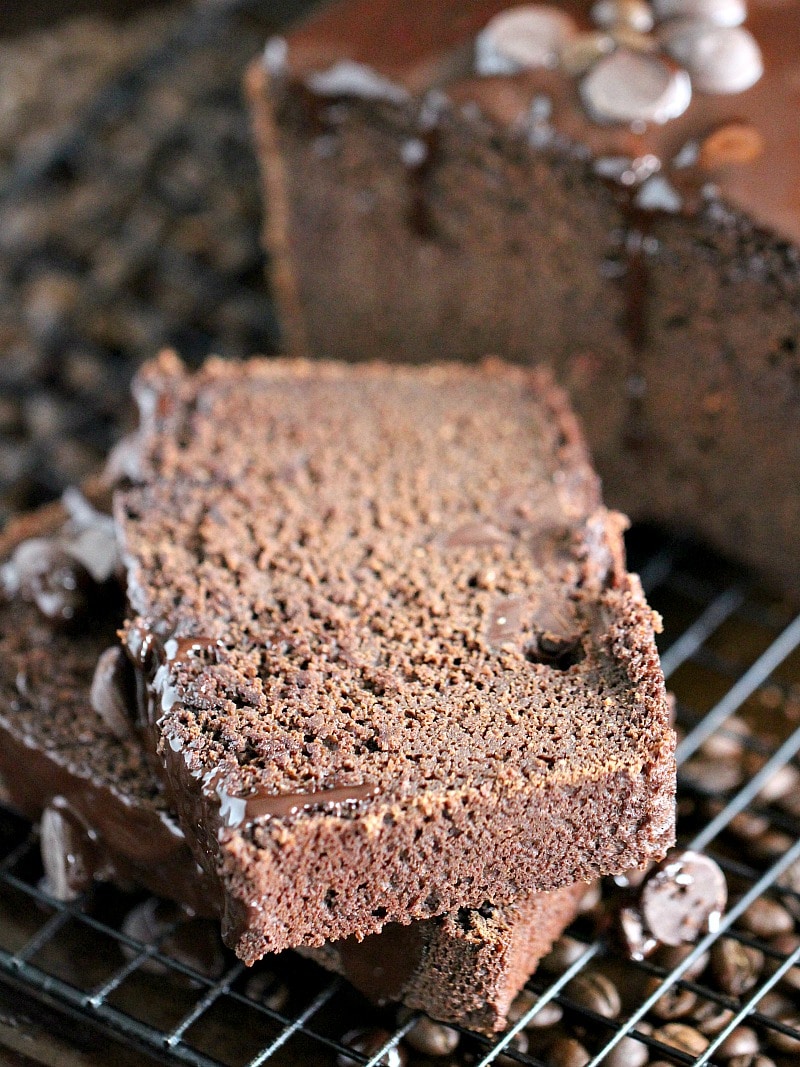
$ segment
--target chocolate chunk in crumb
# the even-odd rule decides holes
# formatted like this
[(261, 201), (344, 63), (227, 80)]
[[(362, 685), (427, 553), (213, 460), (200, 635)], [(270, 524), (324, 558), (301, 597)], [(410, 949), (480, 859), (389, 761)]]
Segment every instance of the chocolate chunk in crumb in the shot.
[(132, 709), (135, 705), (136, 696), (135, 683), (130, 662), (121, 646), (112, 646), (104, 651), (98, 661), (93, 678), (90, 693), (90, 700), (92, 707), (117, 738), (124, 739), (131, 735), (132, 717)]

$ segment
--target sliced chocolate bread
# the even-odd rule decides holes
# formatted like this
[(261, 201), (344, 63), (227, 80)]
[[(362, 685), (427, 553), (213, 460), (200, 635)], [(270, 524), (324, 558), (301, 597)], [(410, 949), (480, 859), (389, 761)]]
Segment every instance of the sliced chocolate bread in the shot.
[(238, 366), (213, 360), (192, 376), (167, 352), (138, 381), (143, 426), (124, 454), (132, 485), (115, 493), (114, 511), (127, 578), (130, 617), (124, 640), (146, 690), (143, 713), (161, 759), (171, 801), (194, 853), (221, 894), (224, 938), (248, 962), (269, 951), (377, 932), (388, 922), (406, 923), (492, 900), (496, 903), (642, 865), (671, 845), (674, 819), (674, 741), (653, 634), (654, 619), (637, 580), (623, 568), (622, 517), (605, 511), (580, 433), (565, 400), (546, 375), (500, 365), (419, 367), (255, 360)]
[(572, 0), (521, 7), (498, 0), (437, 0), (417, 5), (345, 0), (322, 5), (281, 40), (273, 40), (246, 78), (265, 186), (266, 239), (288, 347), (292, 354), (354, 359), (479, 359), (486, 351), (520, 362), (552, 365), (583, 420), (609, 503), (634, 517), (685, 528), (800, 595), (796, 531), (800, 523), (800, 435), (786, 428), (800, 425), (800, 132), (800, 21), (795, 3), (768, 0), (624, 4)]
[[(6, 797), (30, 818), (41, 819), (42, 852), (49, 890), (61, 899), (72, 899), (87, 888), (92, 878), (135, 883), (209, 916), (218, 910), (208, 881), (196, 864), (135, 735), (133, 692), (115, 632), (121, 620), (121, 603), (105, 579), (98, 587), (85, 567), (87, 546), (91, 540), (95, 577), (106, 575), (109, 561), (108, 520), (71, 495), (72, 518), (60, 504), (18, 520), (0, 538), (5, 595), (0, 598), (0, 777)], [(373, 1000), (400, 1000), (443, 1021), (483, 1031), (502, 1029), (510, 1002), (572, 917), (586, 888), (581, 884), (530, 896), (504, 907), (485, 905), (404, 927), (393, 925), (359, 943), (353, 939), (306, 951), (311, 958), (346, 977)]]

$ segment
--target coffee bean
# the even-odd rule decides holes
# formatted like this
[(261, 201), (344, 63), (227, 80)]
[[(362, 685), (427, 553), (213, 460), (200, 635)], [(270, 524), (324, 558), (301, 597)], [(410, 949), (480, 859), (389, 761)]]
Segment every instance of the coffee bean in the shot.
[(271, 1010), (280, 1013), (284, 1011), (290, 999), (290, 989), (286, 984), (280, 981), (275, 973), (266, 969), (262, 969), (253, 974), (246, 984), (245, 992), (248, 997), (261, 1003)]
[(769, 831), (769, 821), (766, 817), (757, 815), (747, 811), (741, 811), (730, 820), (727, 829), (736, 836), (747, 841), (753, 841), (761, 837)]
[[(361, 1029), (348, 1031), (341, 1039), (343, 1045), (369, 1058), (374, 1056), (390, 1038), (390, 1032), (379, 1029)], [(383, 1067), (404, 1067), (407, 1058), (401, 1046), (397, 1045), (383, 1055), (378, 1062)], [(359, 1067), (359, 1061), (341, 1051), (336, 1058), (337, 1067)]]
[(590, 117), (601, 124), (665, 123), (683, 113), (691, 101), (691, 82), (684, 71), (674, 69), (657, 56), (646, 55), (626, 48), (620, 48), (613, 53), (599, 60), (581, 82), (580, 91), (583, 103)]
[[(687, 944), (675, 946), (660, 946), (653, 960), (667, 971), (671, 971), (682, 963), (694, 950), (695, 945)], [(709, 952), (703, 952), (683, 974), (684, 978), (688, 980), (695, 979), (700, 976), (708, 964), (710, 957)]]
[(571, 980), (565, 988), (565, 994), (580, 1006), (597, 1014), (609, 1019), (616, 1018), (621, 1010), (621, 1001), (616, 986), (608, 977), (596, 971), (584, 971)]
[(756, 1010), (768, 1018), (776, 1018), (782, 1015), (790, 1013), (793, 1008), (793, 1002), (785, 994), (772, 989), (759, 1000)]
[(705, 1000), (695, 1008), (692, 1014), (692, 1021), (700, 1032), (709, 1037), (714, 1037), (718, 1034), (730, 1023), (734, 1016), (733, 1011), (711, 1000)]
[(764, 954), (758, 949), (741, 943), (731, 938), (723, 938), (713, 945), (711, 951), (711, 970), (722, 991), (737, 998), (753, 987), (760, 976), (764, 963)]
[(630, 1036), (626, 1036), (612, 1049), (602, 1061), (603, 1067), (645, 1067), (649, 1059), (649, 1049), (645, 1043)]
[(671, 945), (694, 941), (701, 933), (716, 930), (727, 901), (727, 885), (723, 873), (715, 862), (701, 853), (675, 850), (650, 875), (642, 885), (640, 893), (640, 906), (646, 927), (660, 942)]
[(697, 757), (685, 763), (680, 772), (680, 779), (688, 787), (699, 793), (712, 796), (727, 793), (741, 785), (744, 775), (740, 762), (732, 759), (704, 759)]
[(569, 935), (564, 935), (555, 942), (549, 954), (543, 958), (539, 966), (546, 973), (559, 975), (563, 973), (579, 959), (586, 951), (588, 946)]
[(800, 860), (795, 860), (776, 881), (776, 885), (790, 891), (783, 896), (783, 904), (796, 918), (800, 919)]
[(580, 1042), (571, 1037), (560, 1037), (548, 1048), (548, 1064), (552, 1067), (585, 1067), (591, 1060), (590, 1054)]
[(551, 5), (527, 5), (502, 12), (494, 17), (477, 36), (475, 44), (475, 65), (479, 75), (512, 74), (521, 70), (556, 66), (560, 52), (568, 41), (577, 35), (577, 26), (572, 18)]
[[(544, 1029), (557, 1024), (563, 1016), (563, 1010), (557, 1002), (551, 1000), (542, 1007), (535, 1014), (526, 1024), (525, 1029), (530, 1030)], [(508, 1012), (508, 1020), (510, 1024), (514, 1024), (533, 1007), (534, 1003), (538, 1000), (538, 995), (528, 990), (522, 990), (514, 1000)]]
[[(123, 934), (146, 945), (158, 947), (160, 953), (209, 978), (219, 978), (224, 968), (225, 960), (217, 924), (195, 916), (175, 904), (150, 898), (135, 907), (125, 916), (121, 927)], [(166, 975), (181, 985), (192, 980), (157, 959), (148, 958), (140, 965), (141, 969), (153, 974)], [(138, 949), (122, 944), (123, 954), (130, 958), (138, 954)]]
[(653, 0), (653, 6), (658, 19), (689, 18), (719, 26), (738, 26), (746, 20), (747, 12), (745, 0)]
[(669, 1023), (653, 1031), (653, 1038), (663, 1044), (668, 1045), (693, 1056), (700, 1056), (708, 1046), (709, 1042), (707, 1038), (694, 1028), (682, 1023)]
[(719, 126), (705, 137), (701, 143), (698, 158), (699, 165), (708, 171), (731, 164), (743, 164), (752, 162), (761, 156), (765, 148), (765, 141), (760, 131), (751, 123), (740, 121), (734, 121)]
[(776, 1062), (764, 1054), (759, 1053), (749, 1056), (735, 1057), (728, 1061), (727, 1067), (777, 1067)]
[[(779, 934), (770, 941), (770, 946), (784, 957), (788, 956), (795, 951), (800, 944), (800, 938), (792, 932)], [(796, 965), (788, 970), (781, 980), (783, 986), (800, 992), (800, 965)], [(782, 961), (773, 957), (767, 957), (765, 969), (768, 974), (774, 973)]]
[[(794, 838), (788, 834), (778, 830), (771, 830), (752, 841), (750, 846), (752, 854), (759, 859), (770, 862), (784, 855), (794, 843)], [(787, 899), (786, 906), (795, 911)]]
[(717, 759), (737, 759), (741, 758), (745, 749), (743, 739), (749, 737), (752, 732), (746, 722), (736, 716), (732, 716), (725, 721), (724, 726), (708, 737), (699, 750), (706, 758)]
[[(521, 1032), (514, 1035), (508, 1047), (523, 1056), (527, 1053), (529, 1046), (529, 1039), (526, 1033)], [(502, 1067), (519, 1067), (519, 1060), (513, 1056), (502, 1053), (493, 1060)]]
[(800, 1015), (795, 1011), (777, 1015), (775, 1021), (791, 1029), (795, 1033), (789, 1034), (778, 1030), (770, 1029), (768, 1033), (767, 1040), (770, 1047), (781, 1053), (792, 1054), (796, 1057), (800, 1054)]
[[(681, 1019), (691, 1014), (697, 1003), (697, 995), (690, 990), (676, 984), (666, 989), (653, 1006), (652, 1010), (657, 1019), (667, 1020)], [(647, 990), (648, 996), (658, 990), (662, 984), (662, 980), (654, 977), (647, 983)]]
[(460, 1036), (458, 1032), (450, 1027), (422, 1016), (416, 1021), (411, 1029), (405, 1035), (404, 1040), (417, 1051), (427, 1056), (436, 1057), (446, 1056), (452, 1053), (459, 1044)]
[(56, 542), (46, 538), (33, 538), (19, 545), (4, 573), (6, 584), (25, 599), (32, 601), (47, 620), (57, 625), (70, 625), (83, 614), (87, 605), (87, 595), (91, 582), (87, 571)]
[(85, 826), (63, 798), (56, 798), (42, 813), (40, 824), (40, 849), (47, 891), (58, 900), (66, 902), (77, 899), (91, 884), (94, 872), (94, 847)]
[(696, 88), (704, 92), (724, 94), (736, 94), (744, 91), (756, 83), (763, 75), (763, 61), (759, 47), (752, 34), (741, 26), (717, 26), (690, 19), (680, 19), (664, 24), (659, 35), (666, 50), (689, 74)]
[(619, 909), (617, 926), (619, 937), (625, 950), (631, 959), (641, 961), (651, 955), (658, 948), (658, 942), (649, 932), (646, 927), (642, 916), (638, 908), (631, 906), (626, 906)]
[(785, 907), (776, 901), (766, 897), (760, 897), (751, 903), (742, 915), (740, 921), (742, 927), (760, 938), (769, 939), (793, 931), (794, 927), (794, 921), (792, 916)]
[(786, 764), (773, 773), (763, 787), (759, 790), (758, 799), (765, 804), (774, 803), (786, 795), (797, 795), (800, 784), (800, 773), (792, 764)]
[(735, 1058), (755, 1055), (759, 1050), (759, 1041), (758, 1036), (754, 1030), (746, 1026), (738, 1026), (726, 1037), (715, 1052), (715, 1057), (725, 1061), (729, 1061)]
[(598, 880), (589, 885), (581, 898), (578, 911), (582, 914), (586, 914), (590, 912), (600, 904), (602, 893), (601, 882)]

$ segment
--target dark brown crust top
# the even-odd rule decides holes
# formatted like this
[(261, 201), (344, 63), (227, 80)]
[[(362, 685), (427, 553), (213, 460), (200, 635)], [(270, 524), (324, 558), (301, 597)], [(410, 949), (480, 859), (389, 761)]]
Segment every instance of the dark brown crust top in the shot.
[(174, 804), (199, 859), (224, 888), (227, 933), (245, 960), (286, 947), (377, 931), (387, 922), (412, 920), (635, 866), (668, 847), (673, 833), (674, 746), (653, 637), (653, 619), (636, 580), (623, 571), (620, 520), (603, 509), (582, 439), (562, 393), (546, 375), (500, 365), (399, 367), (266, 360), (235, 366), (212, 360), (193, 378), (167, 353), (139, 379), (144, 422), (136, 448), (140, 484), (115, 495), (133, 619), (126, 638), (133, 656), (152, 633), (166, 649), (151, 685), (151, 710)]

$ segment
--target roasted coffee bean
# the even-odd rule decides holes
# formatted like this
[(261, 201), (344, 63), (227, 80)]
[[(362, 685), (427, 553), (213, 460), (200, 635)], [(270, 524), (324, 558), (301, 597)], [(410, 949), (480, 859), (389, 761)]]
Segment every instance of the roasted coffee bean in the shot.
[(653, 1038), (665, 1044), (680, 1050), (692, 1056), (700, 1056), (708, 1046), (709, 1042), (707, 1038), (694, 1028), (682, 1023), (669, 1023), (653, 1031)]
[(794, 1010), (775, 1017), (775, 1021), (792, 1030), (791, 1034), (773, 1029), (769, 1030), (767, 1039), (769, 1046), (777, 1052), (784, 1054), (790, 1054), (797, 1058), (800, 1054), (800, 1013)]
[(727, 901), (727, 885), (723, 873), (715, 862), (701, 853), (675, 850), (650, 875), (642, 885), (640, 893), (640, 907), (647, 930), (658, 940), (665, 944), (672, 945), (694, 941), (700, 934), (716, 929)]
[[(660, 946), (654, 957), (654, 961), (667, 971), (671, 971), (682, 963), (694, 950), (696, 946), (689, 944), (674, 946)], [(683, 974), (683, 978), (689, 980), (696, 979), (705, 970), (710, 958), (709, 952), (703, 952)]]
[(699, 1004), (692, 1013), (692, 1021), (698, 1030), (708, 1037), (714, 1037), (718, 1034), (730, 1023), (734, 1016), (733, 1011), (711, 1000), (707, 1000)]
[(555, 942), (549, 954), (543, 958), (540, 964), (540, 969), (547, 973), (560, 975), (576, 962), (586, 951), (588, 946), (569, 935), (564, 935)]
[(769, 820), (764, 816), (756, 815), (746, 811), (742, 811), (732, 818), (729, 823), (727, 829), (736, 836), (747, 841), (756, 841), (769, 831)]
[[(538, 1010), (534, 1016), (526, 1023), (525, 1028), (529, 1030), (535, 1030), (544, 1029), (557, 1024), (563, 1016), (563, 1010), (559, 1004), (551, 1000)], [(508, 1012), (508, 1020), (510, 1024), (514, 1024), (531, 1009), (538, 999), (538, 995), (528, 990), (522, 990), (514, 1000)]]
[[(672, 1020), (684, 1018), (691, 1014), (697, 1003), (697, 995), (691, 990), (676, 984), (666, 989), (653, 1006), (652, 1011), (657, 1018), (663, 1020)], [(654, 977), (647, 983), (647, 991), (648, 995), (658, 990), (662, 984), (662, 980)]]
[[(343, 1045), (367, 1057), (373, 1057), (384, 1046), (391, 1036), (389, 1032), (381, 1029), (361, 1029), (348, 1031), (341, 1039)], [(407, 1058), (402, 1046), (396, 1045), (382, 1056), (378, 1062), (383, 1067), (405, 1067)], [(359, 1067), (359, 1061), (343, 1052), (337, 1056), (337, 1067)]]
[(711, 970), (721, 989), (731, 996), (738, 997), (753, 987), (759, 978), (764, 965), (764, 954), (758, 949), (741, 943), (731, 938), (723, 938), (713, 945), (711, 951)]
[[(774, 949), (784, 957), (788, 956), (795, 951), (800, 944), (800, 937), (793, 933), (784, 933), (777, 936), (770, 941), (770, 947)], [(781, 980), (781, 986), (800, 992), (800, 965), (795, 965), (786, 972)], [(767, 955), (765, 966), (766, 974), (773, 974), (783, 961)]]
[[(529, 1048), (529, 1040), (528, 1036), (525, 1032), (521, 1032), (514, 1035), (508, 1047), (521, 1055), (525, 1055)], [(494, 1061), (502, 1067), (519, 1067), (519, 1060), (512, 1056), (501, 1053)]]
[(746, 1026), (738, 1026), (726, 1037), (715, 1052), (715, 1057), (726, 1062), (738, 1057), (754, 1056), (759, 1050), (759, 1041), (758, 1036), (754, 1030)]
[(66, 902), (77, 899), (91, 884), (95, 867), (95, 848), (85, 827), (63, 798), (56, 798), (53, 802), (45, 808), (40, 820), (40, 848), (47, 892), (58, 900)]
[(740, 762), (734, 759), (704, 758), (697, 757), (685, 763), (680, 772), (680, 778), (683, 784), (694, 791), (711, 796), (728, 793), (740, 786), (744, 777), (744, 772)]
[(794, 927), (794, 920), (791, 914), (778, 902), (766, 897), (760, 897), (755, 900), (745, 911), (742, 915), (740, 921), (742, 927), (760, 938), (768, 939), (793, 931)]
[[(750, 850), (754, 857), (769, 863), (784, 855), (794, 843), (794, 838), (790, 835), (778, 830), (770, 830), (751, 842)], [(786, 878), (786, 873), (781, 877)]]
[[(125, 917), (122, 924), (123, 934), (146, 945), (157, 946), (161, 955), (174, 959), (192, 970), (209, 978), (218, 978), (224, 969), (225, 959), (217, 924), (192, 915), (177, 905), (150, 898), (132, 909)], [(164, 975), (181, 984), (192, 981), (160, 960), (147, 958), (140, 967), (152, 974)], [(123, 945), (123, 953), (130, 958), (138, 954), (134, 948)]]
[(459, 1044), (460, 1037), (459, 1032), (449, 1027), (423, 1016), (417, 1020), (409, 1031), (405, 1034), (404, 1041), (417, 1051), (427, 1056), (436, 1057), (446, 1056), (452, 1053)]
[(596, 971), (584, 971), (571, 980), (565, 988), (566, 995), (580, 1006), (606, 1018), (616, 1018), (621, 1010), (621, 1000), (616, 987), (612, 981), (603, 974)]
[(795, 860), (783, 873), (777, 880), (776, 885), (790, 891), (784, 895), (783, 900), (784, 905), (796, 918), (800, 919), (800, 860)]
[(630, 1036), (626, 1036), (612, 1049), (602, 1061), (603, 1067), (645, 1067), (649, 1059), (649, 1049), (645, 1043)]
[(585, 1047), (577, 1039), (570, 1037), (560, 1037), (549, 1046), (547, 1057), (547, 1061), (550, 1067), (585, 1067), (591, 1061), (591, 1056)]
[(708, 759), (730, 759), (737, 760), (741, 758), (745, 750), (743, 740), (751, 734), (750, 729), (746, 722), (733, 715), (725, 721), (724, 727), (713, 734), (704, 742), (699, 751)]
[(800, 785), (800, 773), (792, 764), (786, 764), (771, 775), (765, 785), (759, 790), (758, 799), (764, 804), (775, 803), (785, 796), (790, 795), (796, 796)]
[(258, 971), (249, 978), (244, 991), (248, 997), (261, 1003), (271, 1010), (279, 1013), (284, 1011), (290, 999), (290, 990), (288, 986), (279, 980), (276, 974), (269, 970), (265, 969)]
[(769, 1057), (761, 1053), (753, 1055), (747, 1055), (733, 1058), (728, 1061), (727, 1067), (777, 1067), (775, 1061)]

